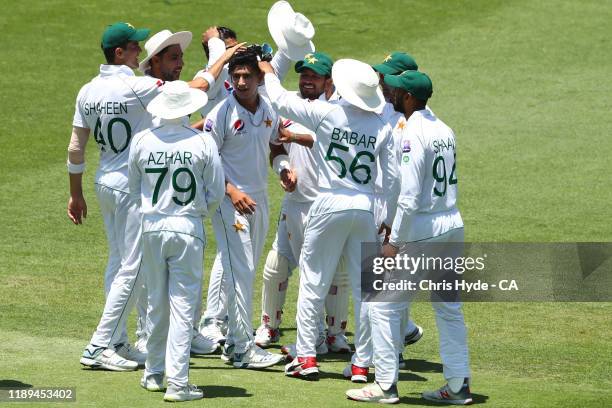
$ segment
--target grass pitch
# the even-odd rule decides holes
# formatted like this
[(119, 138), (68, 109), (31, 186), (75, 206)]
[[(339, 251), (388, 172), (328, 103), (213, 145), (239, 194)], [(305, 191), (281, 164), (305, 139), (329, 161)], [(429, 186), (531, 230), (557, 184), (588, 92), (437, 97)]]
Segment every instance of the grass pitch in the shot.
[[(433, 79), (435, 93), (429, 105), (456, 132), (458, 143), (458, 175), (468, 241), (610, 241), (611, 163), (607, 156), (612, 149), (609, 137), (612, 129), (609, 41), (612, 6), (602, 1), (541, 1), (325, 1), (292, 1), (295, 8), (310, 17), (317, 31), (315, 44), (335, 58), (352, 57), (376, 64), (393, 50), (407, 50)], [(270, 41), (265, 18), (272, 1), (89, 1), (4, 2), (2, 16), (0, 142), (1, 160), (0, 245), (0, 387), (21, 383), (41, 387), (76, 387), (77, 402), (69, 406), (111, 406), (144, 407), (162, 405), (161, 394), (144, 392), (138, 385), (140, 374), (81, 370), (78, 359), (98, 321), (103, 304), (103, 273), (107, 245), (92, 185), (97, 156), (93, 141), (89, 143), (84, 187), (90, 214), (83, 226), (74, 227), (65, 216), (68, 188), (65, 160), (77, 90), (95, 75), (103, 58), (99, 48), (101, 31), (110, 22), (123, 20), (153, 29), (191, 30), (195, 40), (187, 51), (183, 79), (189, 78), (204, 61), (198, 35), (209, 25), (228, 25), (248, 42)], [(612, 398), (610, 372), (612, 309), (609, 303), (533, 303), (477, 304), (465, 304), (475, 401), (493, 407), (606, 406)], [(281, 366), (265, 371), (235, 370), (212, 356), (192, 359), (191, 380), (205, 389), (205, 406), (356, 406), (344, 398), (344, 391), (352, 386), (340, 377), (346, 357), (333, 354), (322, 361), (323, 380), (313, 384), (283, 377)], [(399, 389), (403, 404), (423, 406), (419, 392), (442, 385), (436, 331), (430, 305), (414, 304), (412, 317), (425, 328), (425, 338), (407, 351), (410, 369), (401, 371)], [(288, 298), (282, 342), (294, 342), (297, 279), (293, 279)], [(275, 180), (270, 181), (271, 220), (275, 219), (282, 194)], [(211, 232), (206, 257), (206, 275), (211, 265), (215, 243)], [(254, 317), (258, 318), (260, 282), (257, 278)], [(296, 76), (291, 73), (285, 85), (296, 88)], [(275, 231), (270, 229), (267, 250)]]

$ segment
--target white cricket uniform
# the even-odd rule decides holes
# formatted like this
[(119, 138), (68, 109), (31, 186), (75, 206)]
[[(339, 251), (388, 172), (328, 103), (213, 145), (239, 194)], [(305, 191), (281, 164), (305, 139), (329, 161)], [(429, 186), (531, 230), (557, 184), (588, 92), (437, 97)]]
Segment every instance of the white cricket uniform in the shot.
[[(397, 153), (400, 157), (401, 188), (396, 216), (393, 223), (390, 242), (397, 246), (407, 242), (463, 242), (464, 237), (463, 222), (457, 206), (456, 141), (452, 130), (429, 110), (425, 109), (413, 113), (403, 127)], [(445, 379), (470, 377), (467, 341), (467, 334), (460, 302), (432, 302), (440, 339), (440, 352)]]
[(188, 385), (189, 360), (194, 318), (201, 293), (203, 266), (203, 253), (206, 242), (202, 219), (217, 209), (225, 193), (225, 179), (215, 143), (212, 139), (189, 127), (187, 117), (171, 121), (161, 120), (161, 125), (137, 134), (131, 148), (129, 164), (129, 185), (133, 199), (140, 202), (142, 217), (143, 272), (146, 279), (149, 297), (147, 355), (145, 375), (166, 374), (168, 382), (180, 387)]
[(362, 324), (368, 324), (361, 303), (360, 255), (362, 242), (376, 242), (376, 231), (373, 216), (374, 182), (377, 176), (379, 161), (387, 189), (387, 200), (393, 214), (396, 191), (397, 176), (390, 125), (384, 123), (379, 114), (358, 109), (342, 100), (333, 104), (320, 101), (308, 102), (284, 90), (275, 75), (267, 74), (265, 78), (266, 88), (274, 107), (280, 114), (298, 122), (315, 132), (316, 137), (313, 152), (319, 174), (318, 181), (320, 192), (309, 211), (300, 261), (300, 285), (297, 321), (298, 329), (296, 349), (299, 357), (316, 356), (315, 344), (318, 335), (317, 320), (341, 256), (345, 257), (354, 297), (355, 311), (355, 343), (361, 341)]
[[(210, 276), (206, 302), (206, 310), (204, 311), (202, 321), (209, 319), (224, 320), (228, 315), (228, 300), (224, 285), (222, 284), (223, 270), (223, 266), (221, 259), (220, 250), (218, 250)], [(207, 93), (209, 97), (209, 103), (202, 109), (203, 116), (209, 112), (218, 104), (224, 101), (232, 95), (233, 88), (229, 79), (228, 66), (226, 63), (222, 72), (212, 88)], [(291, 65), (291, 60), (281, 52), (277, 52), (272, 59), (271, 64), (276, 73), (281, 77), (286, 75)], [(212, 66), (225, 51), (225, 43), (217, 38), (212, 38), (209, 42), (210, 57), (208, 67)], [(260, 86), (258, 92), (265, 97), (265, 87)], [(217, 41), (211, 41), (215, 39), (221, 41), (222, 45)], [(226, 84), (221, 88), (221, 83)], [(205, 131), (206, 129), (206, 119), (205, 121)]]
[[(100, 74), (81, 88), (77, 98), (73, 126), (92, 130), (100, 152), (99, 166), (95, 178), (96, 193), (99, 200), (105, 226), (109, 249), (109, 256), (105, 276), (105, 289), (107, 297), (104, 311), (96, 331), (91, 340), (92, 345), (107, 346), (127, 342), (125, 323), (130, 310), (141, 289), (142, 284), (138, 277), (140, 258), (140, 216), (128, 193), (128, 158), (130, 143), (133, 135), (151, 124), (151, 115), (145, 110), (149, 101), (159, 93), (164, 82), (150, 77), (136, 77), (129, 67), (122, 65), (100, 65)], [(139, 310), (140, 320), (144, 315), (145, 310)]]
[[(221, 272), (222, 279), (215, 283), (212, 275), (208, 296), (216, 299), (218, 305), (217, 315), (220, 319), (224, 308), (228, 311), (229, 321), (227, 344), (235, 344), (235, 353), (243, 353), (253, 344), (252, 311), (253, 287), (256, 267), (262, 252), (269, 223), (267, 191), (270, 143), (277, 139), (279, 118), (266, 97), (260, 95), (257, 111), (253, 114), (240, 105), (232, 93), (208, 114), (205, 124), (205, 132), (211, 136), (217, 144), (225, 173), (226, 180), (244, 193), (248, 194), (257, 204), (254, 214), (242, 215), (235, 210), (230, 198), (226, 196), (212, 219), (218, 246), (217, 255), (211, 274)], [(212, 311), (209, 302), (208, 314)], [(213, 283), (219, 286), (213, 288)]]

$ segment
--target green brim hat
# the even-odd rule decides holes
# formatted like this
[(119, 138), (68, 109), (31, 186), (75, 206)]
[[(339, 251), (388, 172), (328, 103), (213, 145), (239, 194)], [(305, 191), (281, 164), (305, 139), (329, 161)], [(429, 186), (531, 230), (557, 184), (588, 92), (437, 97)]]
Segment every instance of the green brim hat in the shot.
[(101, 43), (103, 49), (116, 47), (128, 41), (144, 41), (150, 34), (150, 29), (137, 29), (129, 23), (119, 22), (107, 26), (103, 34)]
[(431, 96), (433, 92), (432, 82), (428, 75), (422, 72), (409, 70), (404, 72), (399, 75), (390, 75), (388, 74), (384, 75), (384, 82), (391, 87), (404, 89), (418, 99), (424, 101), (428, 100)]
[(295, 67), (295, 71), (299, 73), (306, 69), (310, 69), (320, 75), (327, 76), (331, 75), (333, 63), (333, 60), (329, 56), (324, 53), (320, 52), (313, 52), (305, 55), (304, 59), (296, 62)]
[(372, 66), (374, 70), (382, 74), (397, 75), (407, 70), (418, 70), (418, 66), (416, 62), (413, 57), (406, 53), (400, 52), (394, 52), (386, 56), (382, 63)]

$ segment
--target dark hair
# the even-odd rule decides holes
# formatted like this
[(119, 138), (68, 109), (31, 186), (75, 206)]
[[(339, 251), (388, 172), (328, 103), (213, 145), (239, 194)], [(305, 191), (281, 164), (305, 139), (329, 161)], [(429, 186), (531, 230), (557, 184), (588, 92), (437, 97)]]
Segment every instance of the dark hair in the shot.
[(102, 50), (106, 60), (107, 64), (111, 64), (111, 65), (115, 63), (115, 52), (116, 48), (120, 48), (124, 50), (128, 49), (127, 48), (127, 41), (123, 43), (116, 46), (111, 47), (107, 48), (104, 48), (102, 44), (101, 45)]
[(254, 73), (258, 74), (261, 72), (259, 67), (258, 62), (257, 54), (251, 50), (240, 52), (236, 52), (230, 59), (228, 63), (228, 70), (230, 74), (234, 71), (237, 66), (246, 66), (252, 69)]
[[(235, 31), (227, 27), (222, 26), (218, 26), (217, 29), (219, 36), (220, 39), (223, 40), (230, 38), (237, 39), (237, 35)], [(207, 59), (209, 59), (209, 48), (207, 43), (202, 43), (204, 50)]]

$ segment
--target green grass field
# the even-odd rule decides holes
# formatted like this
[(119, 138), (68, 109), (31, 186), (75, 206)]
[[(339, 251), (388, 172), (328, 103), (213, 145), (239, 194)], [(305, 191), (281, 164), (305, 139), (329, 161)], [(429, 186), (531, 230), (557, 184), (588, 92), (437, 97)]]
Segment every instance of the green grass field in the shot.
[[(607, 156), (612, 150), (612, 94), (610, 45), (612, 4), (598, 1), (385, 1), (291, 1), (295, 8), (309, 17), (317, 29), (316, 46), (336, 58), (351, 57), (377, 64), (392, 50), (408, 51), (434, 80), (434, 95), (429, 105), (457, 133), (461, 206), (469, 241), (611, 241), (612, 163)], [(85, 188), (90, 215), (80, 228), (71, 224), (65, 214), (68, 190), (65, 162), (75, 98), (79, 88), (96, 74), (103, 59), (99, 46), (102, 29), (109, 23), (123, 20), (158, 31), (164, 29), (193, 31), (195, 41), (187, 51), (183, 79), (189, 78), (204, 61), (198, 35), (211, 24), (234, 27), (241, 39), (253, 42), (271, 41), (265, 24), (270, 1), (99, 1), (4, 1), (0, 21), (3, 40), (0, 49), (0, 153), (0, 226), (0, 387), (23, 383), (38, 387), (76, 387), (77, 403), (67, 406), (116, 407), (149, 407), (162, 405), (161, 394), (147, 393), (137, 385), (141, 374), (83, 370), (77, 361), (97, 323), (103, 306), (103, 273), (107, 246), (93, 188), (97, 153), (93, 142), (89, 142)], [(603, 407), (611, 401), (612, 311), (611, 303), (466, 303), (475, 402), (495, 407)], [(322, 360), (322, 381), (309, 383), (283, 377), (281, 366), (261, 372), (228, 368), (215, 355), (192, 359), (191, 381), (204, 388), (206, 399), (192, 404), (213, 407), (326, 406), (356, 406), (343, 395), (351, 385), (340, 377), (346, 358), (334, 354)], [(403, 404), (423, 406), (419, 393), (442, 385), (435, 324), (430, 305), (418, 302), (413, 308), (413, 318), (425, 328), (425, 338), (406, 352), (411, 369), (401, 371), (399, 389)], [(282, 343), (295, 341), (296, 278), (289, 291)], [(275, 220), (282, 194), (275, 180), (270, 181), (271, 220)], [(211, 233), (205, 263), (207, 276), (215, 246)], [(261, 278), (257, 279), (254, 318), (258, 319)], [(297, 86), (293, 72), (285, 83), (290, 89)], [(276, 231), (269, 230), (266, 252)]]

